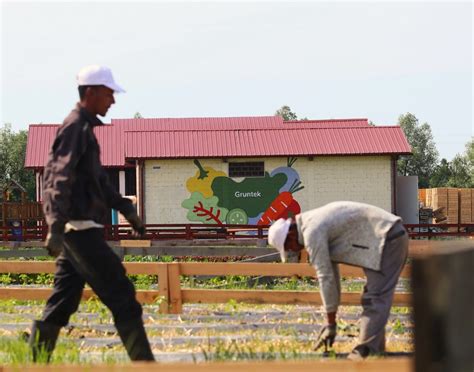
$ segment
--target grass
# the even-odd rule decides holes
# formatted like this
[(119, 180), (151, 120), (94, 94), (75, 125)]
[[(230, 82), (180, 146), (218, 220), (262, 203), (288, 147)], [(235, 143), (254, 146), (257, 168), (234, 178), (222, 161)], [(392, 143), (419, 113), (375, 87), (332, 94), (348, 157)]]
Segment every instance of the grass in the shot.
[[(212, 305), (196, 305), (185, 307), (184, 315), (158, 315), (156, 305), (146, 305), (144, 317), (150, 339), (155, 340), (154, 354), (171, 352), (192, 353), (207, 361), (236, 360), (262, 360), (316, 358), (321, 357), (321, 350), (315, 353), (313, 349), (319, 328), (305, 330), (304, 326), (313, 327), (323, 324), (325, 320), (324, 313), (319, 309), (308, 306), (280, 305), (255, 305), (239, 303), (234, 300), (224, 304)], [(114, 328), (107, 330), (94, 327), (99, 324), (113, 325), (109, 311), (100, 301), (92, 299), (81, 303), (79, 311), (70, 321), (75, 327), (67, 327), (61, 331), (58, 346), (53, 355), (52, 363), (76, 364), (81, 363), (120, 363), (128, 360)], [(338, 337), (329, 357), (349, 352), (353, 348), (359, 333), (358, 316), (349, 315), (360, 311), (360, 307), (340, 307), (338, 318)], [(20, 340), (20, 330), (15, 330), (0, 338), (0, 364), (19, 365), (29, 362), (31, 358), (25, 342)], [(390, 321), (387, 335), (389, 339), (387, 346), (388, 351), (413, 352), (413, 341), (406, 341), (405, 336), (412, 337), (409, 328), (412, 324), (410, 319), (396, 318)], [(108, 339), (115, 344), (102, 346), (84, 343), (80, 340), (95, 338)], [(29, 312), (42, 310), (42, 303), (34, 302)], [(26, 310), (22, 319), (8, 320), (9, 323), (29, 321)], [(173, 343), (172, 340), (183, 337), (189, 341), (182, 343)], [(84, 360), (84, 355), (94, 352), (94, 360)], [(8, 306), (17, 306), (11, 301)], [(92, 318), (85, 314), (95, 314)], [(200, 336), (204, 341), (195, 339)], [(157, 343), (157, 336), (162, 340)]]
[[(32, 355), (28, 343), (22, 339), (11, 339), (3, 337), (0, 337), (0, 365), (10, 365), (17, 366), (32, 363)], [(52, 364), (79, 364), (81, 351), (77, 344), (70, 341), (58, 342), (55, 351), (52, 356), (51, 361)], [(39, 352), (37, 362), (40, 364), (46, 364), (47, 360), (47, 353), (43, 350)]]
[(201, 345), (201, 351), (206, 361), (229, 361), (252, 360), (266, 360), (287, 359), (302, 359), (302, 354), (300, 351), (300, 345), (290, 345), (292, 344), (278, 342), (270, 344), (262, 344), (258, 339), (249, 344), (235, 340), (225, 341), (219, 341), (216, 343), (211, 343), (209, 338), (207, 345), (203, 347)]

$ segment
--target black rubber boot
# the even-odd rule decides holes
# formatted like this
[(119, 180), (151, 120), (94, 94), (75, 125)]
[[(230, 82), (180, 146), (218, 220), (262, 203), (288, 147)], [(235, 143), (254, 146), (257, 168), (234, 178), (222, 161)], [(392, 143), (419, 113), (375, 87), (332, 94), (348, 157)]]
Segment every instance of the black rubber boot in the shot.
[(122, 342), (126, 349), (129, 356), (132, 361), (155, 361), (144, 327), (142, 319), (138, 318), (139, 319), (133, 319), (125, 323), (115, 324)]
[(30, 338), (29, 336), (29, 344), (32, 351), (33, 362), (37, 362), (39, 358), (41, 361), (44, 357), (47, 363), (49, 363), (52, 353), (55, 347), (56, 343), (61, 327), (53, 324), (42, 321), (37, 320), (33, 322)]

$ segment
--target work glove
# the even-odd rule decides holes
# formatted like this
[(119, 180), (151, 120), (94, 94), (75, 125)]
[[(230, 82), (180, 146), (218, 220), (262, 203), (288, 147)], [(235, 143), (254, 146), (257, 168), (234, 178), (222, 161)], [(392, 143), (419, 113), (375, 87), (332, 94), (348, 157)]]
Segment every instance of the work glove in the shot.
[(64, 234), (58, 233), (53, 233), (49, 232), (47, 235), (45, 242), (45, 246), (49, 254), (53, 257), (58, 257), (61, 253), (63, 251), (64, 239)]
[(135, 211), (125, 216), (128, 221), (131, 225), (135, 233), (134, 236), (137, 237), (143, 237), (145, 234), (145, 228), (142, 221)]
[(317, 342), (314, 351), (318, 350), (321, 346), (325, 345), (325, 352), (327, 352), (329, 347), (327, 346), (332, 347), (333, 344), (336, 336), (336, 331), (337, 325), (335, 324), (328, 324), (323, 327), (318, 336)]

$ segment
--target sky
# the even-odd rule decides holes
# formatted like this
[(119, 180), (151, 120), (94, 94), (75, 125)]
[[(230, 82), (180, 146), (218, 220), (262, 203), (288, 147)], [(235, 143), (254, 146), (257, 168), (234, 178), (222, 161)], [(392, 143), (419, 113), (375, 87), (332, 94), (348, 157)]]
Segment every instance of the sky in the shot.
[(440, 157), (449, 160), (465, 150), (464, 146), (473, 137), (473, 90), (472, 79), (473, 45), (473, 2), (355, 1), (308, 1), (300, 2), (268, 1), (211, 2), (117, 1), (90, 2), (78, 1), (1, 1), (0, 124), (10, 123), (15, 131), (27, 129), (29, 124), (60, 123), (78, 100), (75, 77), (81, 67), (92, 64), (101, 64), (112, 68), (115, 79), (128, 92), (116, 95), (116, 103), (102, 121), (110, 122), (111, 118), (131, 118), (137, 111), (144, 117), (197, 117), (273, 115), (278, 108), (286, 104), (301, 118), (318, 119), (367, 118), (377, 125), (396, 125), (400, 115), (409, 112), (430, 125)]

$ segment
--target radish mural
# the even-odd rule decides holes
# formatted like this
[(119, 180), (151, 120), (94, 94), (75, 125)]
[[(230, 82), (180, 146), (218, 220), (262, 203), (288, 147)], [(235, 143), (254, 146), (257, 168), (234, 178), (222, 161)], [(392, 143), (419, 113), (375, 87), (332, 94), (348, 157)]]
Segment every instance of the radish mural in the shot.
[(291, 157), (287, 161), (287, 166), (274, 169), (271, 173), (265, 172), (264, 177), (248, 177), (239, 182), (227, 176), (224, 172), (215, 170), (211, 167), (203, 167), (199, 161), (195, 158), (194, 163), (198, 169), (195, 175), (187, 180), (186, 184), (187, 190), (191, 193), (190, 197), (182, 202), (182, 207), (188, 210), (186, 217), (190, 221), (198, 221), (207, 224), (215, 224), (219, 225), (230, 224), (270, 224), (278, 218), (287, 218), (299, 213), (301, 209), (293, 194), (302, 189), (301, 182), (298, 172), (292, 167), (298, 158)]

